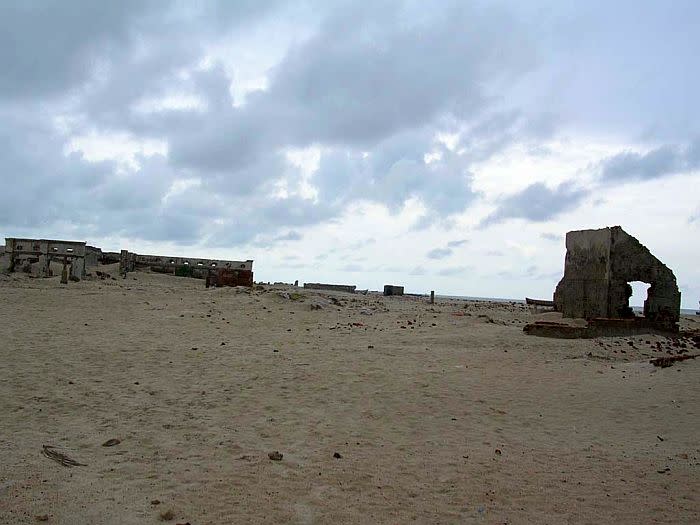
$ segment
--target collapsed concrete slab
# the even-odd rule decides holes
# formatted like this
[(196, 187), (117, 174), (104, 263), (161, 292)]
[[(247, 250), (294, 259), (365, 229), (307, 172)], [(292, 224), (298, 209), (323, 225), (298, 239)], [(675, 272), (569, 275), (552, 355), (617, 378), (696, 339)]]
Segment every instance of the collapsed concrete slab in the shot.
[(634, 313), (628, 304), (632, 292), (629, 282), (638, 281), (649, 283), (648, 296), (644, 303), (644, 317), (648, 322), (661, 329), (676, 330), (680, 315), (680, 292), (673, 272), (636, 239), (621, 229), (620, 225), (603, 229), (572, 231), (566, 234), (566, 254), (564, 274), (554, 293), (555, 309), (561, 312), (563, 317), (592, 319), (597, 318), (621, 319), (634, 318)]

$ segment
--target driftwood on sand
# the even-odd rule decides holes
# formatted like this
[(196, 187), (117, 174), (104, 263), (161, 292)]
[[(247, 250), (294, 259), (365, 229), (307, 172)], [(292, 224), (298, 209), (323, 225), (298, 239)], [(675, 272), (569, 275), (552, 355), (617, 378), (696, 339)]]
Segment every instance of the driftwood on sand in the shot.
[(59, 463), (64, 466), (68, 467), (81, 466), (85, 466), (85, 464), (80, 463), (76, 461), (64, 454), (55, 450), (55, 447), (48, 445), (43, 445), (43, 455), (50, 459)]

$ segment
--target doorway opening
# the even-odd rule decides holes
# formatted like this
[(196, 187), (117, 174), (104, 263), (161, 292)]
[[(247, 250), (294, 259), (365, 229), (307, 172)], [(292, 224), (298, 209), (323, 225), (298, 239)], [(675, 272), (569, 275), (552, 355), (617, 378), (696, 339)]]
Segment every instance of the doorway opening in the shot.
[(648, 297), (648, 291), (651, 286), (647, 283), (639, 281), (633, 281), (628, 283), (632, 292), (628, 300), (628, 305), (630, 309), (630, 314), (639, 317), (644, 317), (644, 304)]

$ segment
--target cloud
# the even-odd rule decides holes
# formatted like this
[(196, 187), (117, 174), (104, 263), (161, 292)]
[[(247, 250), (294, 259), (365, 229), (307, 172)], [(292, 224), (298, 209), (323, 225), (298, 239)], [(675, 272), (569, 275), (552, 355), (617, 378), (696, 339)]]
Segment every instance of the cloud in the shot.
[(285, 234), (280, 235), (276, 236), (273, 240), (277, 242), (282, 241), (297, 241), (302, 239), (303, 235), (296, 231), (292, 230)]
[[(255, 103), (269, 105), (288, 121), (287, 128), (294, 129), (299, 140), (347, 144), (365, 148), (405, 130), (420, 127), (443, 115), (452, 114), (460, 117), (478, 112), (486, 100), (480, 84), (485, 78), (503, 78), (523, 72), (533, 65), (525, 37), (513, 19), (495, 10), (477, 9), (458, 3), (448, 3), (441, 9), (417, 14), (409, 3), (382, 3), (369, 10), (358, 4), (347, 4), (324, 20), (318, 33), (298, 46), (294, 46), (272, 73), (269, 90)], [(474, 29), (465, 32), (465, 25)]]
[[(264, 15), (277, 5), (277, 1), (263, 2), (211, 2), (206, 5), (182, 4), (167, 5), (162, 3), (127, 0), (100, 5), (84, 0), (65, 2), (58, 0), (49, 0), (40, 2), (0, 2), (0, 60), (5, 72), (0, 78), (0, 97), (26, 100), (35, 97), (55, 97), (65, 95), (68, 90), (83, 89), (88, 82), (97, 82), (119, 69), (136, 55), (151, 56), (158, 48), (161, 57), (169, 56), (171, 67), (184, 60), (190, 60), (204, 50), (198, 44), (205, 36), (211, 39), (222, 31), (250, 22)], [(129, 78), (133, 89), (139, 89), (155, 71), (143, 71), (143, 76)]]
[(700, 140), (685, 146), (674, 146), (668, 145), (657, 148), (645, 153), (626, 151), (604, 159), (600, 164), (601, 177), (604, 181), (621, 182), (636, 180), (648, 180), (685, 172), (696, 170), (700, 168)]
[(503, 222), (509, 219), (521, 219), (534, 222), (543, 222), (551, 219), (562, 213), (575, 209), (588, 194), (589, 190), (577, 188), (571, 183), (564, 183), (555, 188), (551, 189), (543, 183), (539, 182), (530, 185), (523, 190), (501, 200), (498, 204), (497, 209), (480, 222), (480, 228)]
[(422, 276), (426, 274), (427, 273), (424, 267), (420, 266), (415, 266), (409, 273), (409, 275), (414, 276)]
[(561, 235), (547, 232), (540, 233), (540, 237), (544, 239), (549, 241), (558, 242), (562, 240), (562, 236)]
[[(176, 6), (164, 11), (126, 3), (109, 11), (81, 10), (79, 16), (56, 3), (43, 10), (5, 7), (5, 24), (15, 23), (24, 53), (8, 58), (15, 85), (0, 86), (0, 97), (24, 96), (30, 108), (50, 96), (64, 101), (52, 108), (65, 127), (60, 131), (45, 125), (38, 143), (50, 149), (40, 161), (36, 150), (23, 145), (38, 140), (13, 128), (14, 141), (26, 162), (19, 172), (32, 174), (32, 186), (50, 185), (42, 175), (65, 164), (71, 173), (98, 171), (84, 212), (91, 234), (118, 234), (146, 240), (192, 241), (210, 238), (215, 245), (244, 243), (268, 233), (317, 224), (338, 217), (351, 202), (371, 200), (397, 213), (409, 199), (417, 199), (426, 209), (422, 225), (465, 210), (479, 195), (472, 190), (471, 157), (449, 150), (436, 141), (436, 132), (445, 118), (476, 119), (488, 105), (481, 87), (487, 79), (520, 74), (532, 65), (515, 22), (498, 12), (456, 6), (404, 24), (395, 21), (396, 9), (384, 6), (372, 14), (351, 5), (322, 14), (318, 32), (294, 45), (270, 72), (267, 90), (250, 93), (244, 106), (234, 106), (231, 94), (232, 72), (219, 61), (200, 66), (207, 45), (246, 20), (262, 20), (267, 10), (241, 4), (240, 8)], [(157, 160), (141, 155), (142, 165), (130, 170), (114, 162), (92, 163), (78, 153), (68, 160), (61, 153), (69, 136), (92, 135), (107, 137), (115, 134), (167, 144), (167, 153)], [(58, 22), (47, 34), (75, 26), (48, 56), (53, 68), (37, 68), (52, 80), (32, 78), (27, 64), (33, 43), (47, 41), (32, 32), (49, 21), (52, 16)], [(319, 168), (310, 180), (318, 199), (300, 197), (301, 171), (285, 162), (284, 148), (323, 144)], [(460, 20), (481, 27), (510, 26), (509, 38), (497, 39), (487, 30), (464, 32)], [(200, 184), (165, 202), (172, 180), (197, 179)], [(78, 225), (78, 215), (67, 213), (69, 197), (52, 199), (56, 216)], [(37, 226), (53, 217), (25, 207), (24, 226)], [(506, 118), (472, 130), (473, 139), (511, 125)], [(195, 106), (170, 107), (160, 102), (182, 95), (198, 101)], [(7, 209), (2, 218), (5, 227), (19, 226), (18, 214)], [(293, 192), (281, 199), (272, 196), (279, 180)], [(425, 153), (439, 151), (440, 158), (426, 163)], [(17, 194), (32, 195), (32, 187), (18, 186)], [(136, 178), (142, 191), (131, 198)], [(16, 123), (28, 120), (28, 115), (17, 115)], [(45, 114), (30, 117), (47, 123)], [(383, 42), (380, 54), (372, 40)], [(502, 68), (489, 67), (497, 59)], [(186, 40), (200, 45), (179, 45)]]
[(427, 257), (433, 259), (443, 259), (450, 256), (453, 253), (451, 249), (447, 248), (435, 248), (427, 253)]
[(468, 243), (470, 241), (467, 239), (463, 239), (459, 240), (450, 241), (447, 243), (447, 247), (450, 248), (456, 248), (464, 245)]
[(370, 246), (376, 243), (376, 239), (372, 237), (365, 239), (363, 239), (351, 244), (347, 247), (351, 250), (357, 250), (364, 247), (369, 246)]

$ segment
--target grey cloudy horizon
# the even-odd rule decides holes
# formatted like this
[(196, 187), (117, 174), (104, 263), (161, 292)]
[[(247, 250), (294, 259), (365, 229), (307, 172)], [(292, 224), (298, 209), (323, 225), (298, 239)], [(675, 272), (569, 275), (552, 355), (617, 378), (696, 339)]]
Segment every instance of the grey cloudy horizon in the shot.
[(345, 281), (375, 289), (386, 283), (405, 284), (410, 291), (442, 290), (451, 295), (509, 297), (550, 296), (563, 267), (565, 231), (620, 224), (676, 272), (686, 309), (700, 300), (700, 191), (700, 105), (697, 101), (700, 4), (692, 1), (661, 2), (437, 1), (429, 5), (416, 1), (215, 1), (202, 3), (154, 1), (93, 2), (49, 0), (0, 4), (0, 148), (2, 195), (0, 230), (7, 236), (36, 236), (80, 239), (110, 249), (254, 259), (257, 280)]

